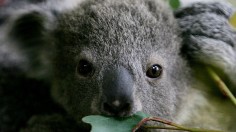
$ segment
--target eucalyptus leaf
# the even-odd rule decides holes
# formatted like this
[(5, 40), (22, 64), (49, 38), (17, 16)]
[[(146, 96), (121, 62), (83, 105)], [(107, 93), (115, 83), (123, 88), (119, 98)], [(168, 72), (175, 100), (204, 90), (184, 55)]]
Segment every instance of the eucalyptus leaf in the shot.
[(150, 117), (146, 114), (141, 112), (138, 112), (132, 116), (128, 117), (111, 117), (99, 115), (93, 115), (87, 116), (82, 119), (83, 122), (91, 124), (92, 128), (91, 132), (131, 132), (134, 127), (144, 118)]

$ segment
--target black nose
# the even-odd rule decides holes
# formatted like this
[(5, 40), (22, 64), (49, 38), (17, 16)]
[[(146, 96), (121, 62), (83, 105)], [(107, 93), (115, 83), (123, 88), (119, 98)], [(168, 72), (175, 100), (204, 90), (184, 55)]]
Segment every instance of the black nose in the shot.
[(133, 80), (132, 76), (127, 69), (121, 66), (119, 67), (113, 67), (109, 69), (104, 72), (102, 87), (102, 103), (101, 101), (102, 106), (102, 110), (106, 115), (107, 113), (110, 115), (124, 116), (129, 114), (132, 109), (133, 103), (134, 81)]
[(130, 112), (131, 108), (131, 103), (125, 102), (121, 102), (117, 100), (111, 103), (107, 102), (105, 102), (103, 104), (103, 108), (105, 112), (107, 112), (112, 115), (122, 116), (125, 115)]

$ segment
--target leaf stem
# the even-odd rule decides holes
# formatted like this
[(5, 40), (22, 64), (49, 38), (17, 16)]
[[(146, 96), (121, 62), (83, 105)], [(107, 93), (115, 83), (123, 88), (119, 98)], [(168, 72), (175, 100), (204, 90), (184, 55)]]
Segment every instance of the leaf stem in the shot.
[(179, 128), (169, 127), (155, 126), (143, 126), (144, 128), (149, 129), (159, 129), (172, 130), (179, 130), (183, 131), (183, 130)]
[(226, 85), (221, 79), (211, 68), (207, 67), (206, 68), (208, 72), (212, 78), (218, 85), (219, 88), (223, 93), (225, 95), (232, 101), (235, 106), (236, 106), (236, 99), (232, 93), (231, 93), (229, 89)]
[(213, 130), (209, 130), (197, 128), (191, 128), (185, 127), (181, 125), (165, 120), (157, 117), (148, 117), (150, 118), (145, 118), (139, 122), (136, 126), (132, 131), (133, 132), (135, 132), (139, 128), (145, 123), (148, 121), (154, 121), (162, 123), (168, 125), (175, 127), (176, 128), (166, 127), (152, 126), (148, 126), (145, 128), (152, 129), (162, 129), (177, 130), (185, 131), (194, 132), (223, 132), (221, 131)]

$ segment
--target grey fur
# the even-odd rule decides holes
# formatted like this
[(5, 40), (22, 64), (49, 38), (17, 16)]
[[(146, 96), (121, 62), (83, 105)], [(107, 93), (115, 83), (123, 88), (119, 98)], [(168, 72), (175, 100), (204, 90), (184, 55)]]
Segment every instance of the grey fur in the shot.
[[(114, 113), (104, 110), (103, 102), (108, 98), (109, 91), (107, 91), (112, 84), (112, 80), (118, 81), (109, 89), (123, 95), (129, 96), (127, 100), (132, 102), (129, 109), (115, 116), (130, 116), (138, 111), (142, 111), (151, 115), (156, 116), (194, 127), (202, 127), (235, 132), (236, 129), (234, 125), (236, 115), (235, 108), (227, 99), (223, 99), (216, 90), (212, 90), (211, 86), (203, 81), (196, 73), (203, 72), (201, 68), (195, 69), (194, 64), (201, 64), (213, 66), (223, 72), (223, 76), (227, 76), (226, 80), (234, 89), (236, 82), (234, 79), (236, 74), (236, 51), (235, 47), (236, 33), (228, 23), (228, 19), (234, 10), (227, 5), (219, 3), (214, 3), (209, 5), (203, 4), (196, 4), (176, 11), (175, 16), (167, 5), (159, 0), (87, 0), (70, 9), (56, 10), (57, 14), (51, 14), (51, 10), (46, 10), (40, 6), (32, 9), (42, 14), (46, 33), (42, 35), (48, 40), (45, 47), (53, 47), (47, 52), (52, 52), (44, 58), (52, 69), (46, 71), (46, 77), (52, 85), (51, 93), (53, 98), (66, 112), (62, 114), (58, 112), (46, 115), (35, 115), (29, 120), (26, 128), (21, 131), (73, 131), (84, 130), (88, 131), (88, 126), (81, 122), (82, 117), (93, 114), (114, 115)], [(78, 66), (81, 60), (85, 60), (91, 64), (94, 69), (94, 73), (89, 76), (83, 76), (78, 73)], [(154, 64), (158, 64), (162, 66), (163, 70), (162, 75), (157, 78), (149, 78), (146, 74), (147, 70)], [(15, 62), (14, 57), (0, 59), (0, 64), (8, 67), (8, 61)], [(14, 45), (21, 45), (22, 42), (15, 41)], [(3, 52), (0, 49), (0, 54), (11, 54)], [(18, 65), (22, 66), (23, 61), (20, 61)], [(71, 124), (67, 120), (73, 120)], [(18, 17), (12, 21), (18, 20)], [(38, 79), (38, 76), (32, 77)], [(191, 8), (192, 12), (188, 12)]]
[[(234, 14), (235, 8), (226, 4), (216, 2), (208, 5), (200, 3), (197, 3), (189, 7), (176, 11), (176, 17), (180, 20), (178, 20), (185, 39), (184, 46), (186, 52), (188, 57), (190, 57), (192, 61), (203, 63), (207, 65), (210, 65), (217, 68), (229, 77), (231, 87), (235, 89), (232, 90), (235, 91), (236, 81), (235, 77), (236, 75), (235, 69), (236, 69), (235, 63), (236, 65), (236, 33), (235, 29), (230, 26), (228, 19)], [(193, 12), (188, 12), (189, 8), (193, 10)], [(196, 11), (199, 10), (199, 12)]]

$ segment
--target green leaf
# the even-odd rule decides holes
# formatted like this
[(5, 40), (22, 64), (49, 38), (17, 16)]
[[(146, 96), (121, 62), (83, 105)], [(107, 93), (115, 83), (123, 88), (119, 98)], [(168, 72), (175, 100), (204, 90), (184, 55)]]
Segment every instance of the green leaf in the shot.
[(229, 21), (232, 26), (236, 28), (236, 13), (234, 13), (234, 14), (230, 19)]
[(178, 0), (169, 0), (169, 3), (171, 7), (175, 10), (179, 8), (180, 6), (180, 1)]
[(132, 116), (128, 117), (110, 117), (99, 115), (93, 115), (87, 116), (82, 119), (83, 122), (91, 124), (92, 128), (91, 132), (131, 132), (134, 127), (144, 118), (150, 117), (148, 115), (141, 112), (138, 112)]

